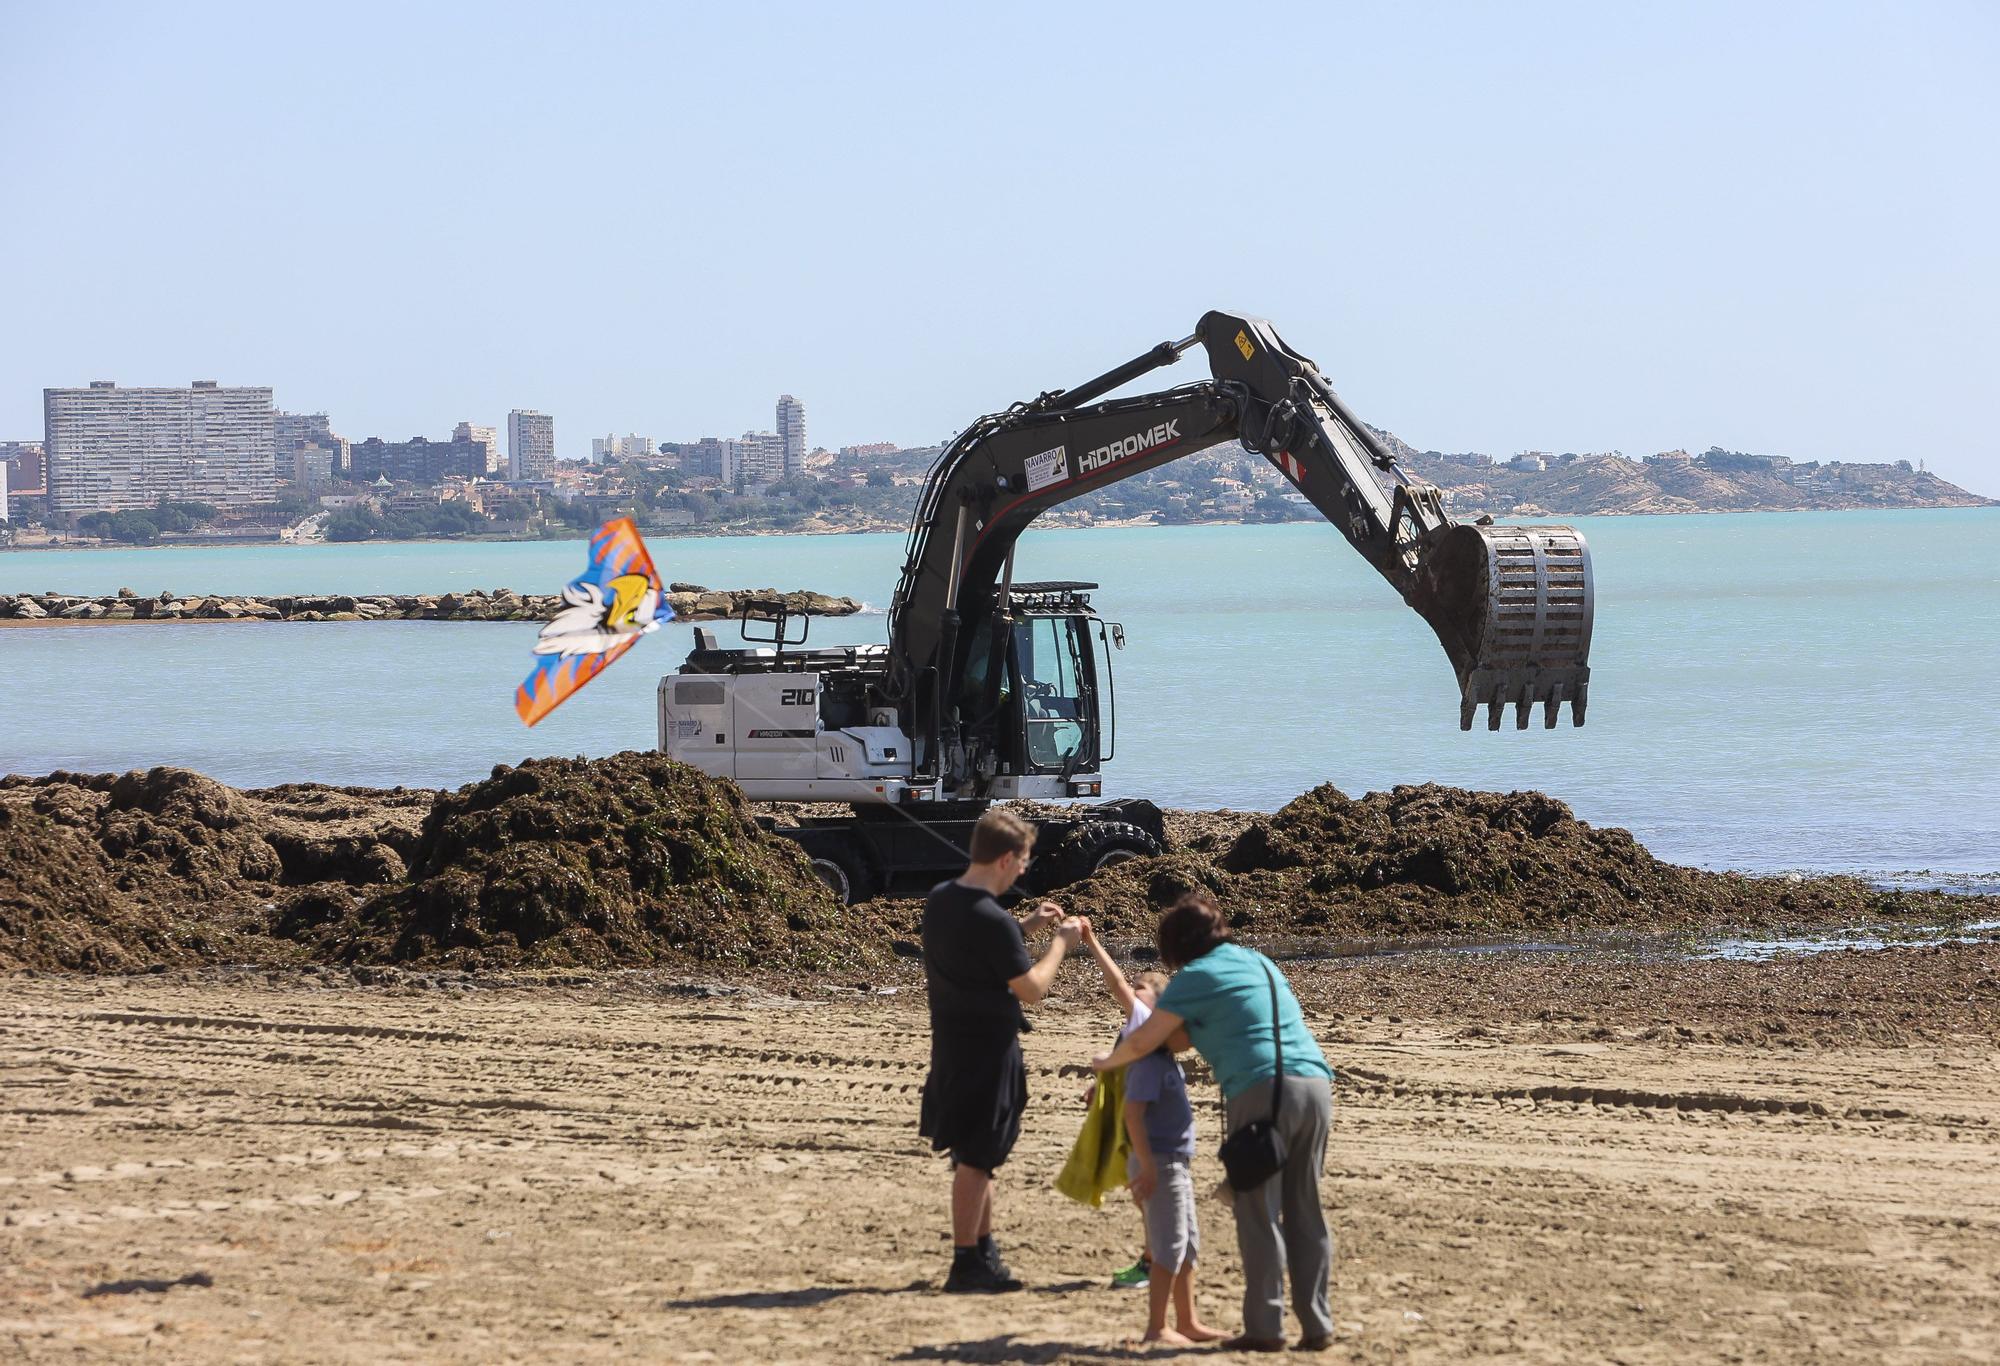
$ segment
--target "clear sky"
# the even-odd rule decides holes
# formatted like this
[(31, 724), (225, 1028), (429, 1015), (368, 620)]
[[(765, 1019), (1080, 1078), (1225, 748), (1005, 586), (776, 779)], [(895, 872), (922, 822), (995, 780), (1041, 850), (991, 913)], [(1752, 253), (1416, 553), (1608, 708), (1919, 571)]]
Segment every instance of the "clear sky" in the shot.
[[(510, 406), (553, 412), (562, 455), (613, 429), (673, 439), (768, 428), (779, 391), (803, 399), (814, 444), (941, 441), (975, 415), (1100, 372), (1225, 306), (1268, 316), (1365, 417), (1421, 447), (1491, 451), (1730, 447), (1807, 459), (1915, 459), (1986, 494), (2000, 494), (2000, 7), (1991, 4), (837, 5), (112, 5), (0, 0), (0, 439), (40, 435), (42, 387), (89, 381), (270, 383), (285, 409), (328, 412), (346, 436), (445, 436), (458, 419), (500, 424)], [(1197, 378), (1196, 356), (1162, 378)]]

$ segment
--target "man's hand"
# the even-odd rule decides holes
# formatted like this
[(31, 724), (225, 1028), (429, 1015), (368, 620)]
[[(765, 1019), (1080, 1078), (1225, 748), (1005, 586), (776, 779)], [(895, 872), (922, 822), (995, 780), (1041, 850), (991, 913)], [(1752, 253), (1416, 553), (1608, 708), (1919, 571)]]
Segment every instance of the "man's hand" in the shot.
[(1101, 1073), (1111, 1069), (1111, 1063), (1112, 1053), (1108, 1051), (1093, 1056), (1090, 1061), (1090, 1065), (1095, 1072)]
[(1077, 948), (1088, 925), (1088, 921), (1080, 917), (1073, 917), (1058, 925), (1055, 932), (1056, 936), (1068, 950)]
[(1149, 1198), (1157, 1188), (1158, 1172), (1156, 1162), (1146, 1161), (1140, 1165), (1128, 1184), (1132, 1195), (1137, 1199), (1143, 1201)]
[(1056, 902), (1044, 900), (1023, 921), (1024, 935), (1034, 935), (1051, 924), (1061, 920), (1064, 914), (1062, 909)]

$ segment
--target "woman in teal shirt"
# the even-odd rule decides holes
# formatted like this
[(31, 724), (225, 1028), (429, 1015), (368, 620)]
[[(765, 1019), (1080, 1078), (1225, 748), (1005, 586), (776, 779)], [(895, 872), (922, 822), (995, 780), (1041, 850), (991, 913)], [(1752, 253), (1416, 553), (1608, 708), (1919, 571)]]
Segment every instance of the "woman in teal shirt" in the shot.
[[(1284, 1290), (1288, 1271), (1306, 1350), (1324, 1349), (1332, 1339), (1329, 1287), (1333, 1245), (1317, 1191), (1331, 1117), (1331, 1071), (1306, 1025), (1302, 1010), (1282, 973), (1261, 952), (1230, 942), (1226, 922), (1211, 896), (1197, 891), (1181, 899), (1159, 921), (1157, 936), (1161, 959), (1175, 973), (1148, 1020), (1110, 1052), (1091, 1060), (1098, 1071), (1127, 1064), (1155, 1051), (1184, 1024), (1193, 1046), (1214, 1073), (1224, 1096), (1228, 1132), (1270, 1115), (1274, 1085), (1279, 1087), (1277, 1128), (1286, 1141), (1287, 1159), (1282, 1171), (1256, 1189), (1233, 1194), (1239, 1248), (1245, 1269), (1244, 1334), (1224, 1345), (1235, 1350), (1282, 1351)], [(1280, 1044), (1284, 1076), (1277, 1075)]]

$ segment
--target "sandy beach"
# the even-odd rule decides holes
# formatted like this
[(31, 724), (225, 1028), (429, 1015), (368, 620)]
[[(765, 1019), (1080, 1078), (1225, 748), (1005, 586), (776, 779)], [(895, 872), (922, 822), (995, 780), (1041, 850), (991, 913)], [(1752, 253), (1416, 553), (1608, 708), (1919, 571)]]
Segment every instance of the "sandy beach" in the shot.
[[(1078, 1124), (1079, 1065), (1115, 1022), (1076, 964), (1026, 1040), (1034, 1095), (1023, 1140), (1002, 1184), (1002, 1242), (1030, 1292), (992, 1299), (944, 1297), (943, 1168), (913, 1133), (927, 1040), (922, 985), (912, 972), (853, 986), (827, 979), (726, 986), (628, 972), (484, 985), (451, 973), (202, 971), (136, 977), (10, 976), (0, 997), (0, 1337), (24, 1360), (379, 1361), (663, 1360), (1090, 1362), (1130, 1358), (1141, 1302), (1104, 1284), (1135, 1241), (1130, 1209), (1070, 1205), (1050, 1185)], [(1984, 1362), (2000, 1351), (1999, 945), (1985, 944), (1772, 963), (1573, 963), (1529, 955), (1423, 956), (1293, 966), (1313, 1027), (1340, 1074), (1326, 1194), (1338, 1237), (1336, 1361)], [(1227, 1209), (1206, 1201), (1200, 1301), (1210, 1320), (1236, 1326), (1237, 1264)], [(1217, 1176), (1215, 1090), (1196, 1067), (1204, 1187)]]

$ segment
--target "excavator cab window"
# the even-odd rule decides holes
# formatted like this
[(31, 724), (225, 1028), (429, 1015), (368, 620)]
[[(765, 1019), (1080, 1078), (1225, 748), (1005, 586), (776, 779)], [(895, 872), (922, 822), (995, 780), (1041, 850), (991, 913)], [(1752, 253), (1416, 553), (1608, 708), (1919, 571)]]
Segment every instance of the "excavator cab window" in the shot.
[(1025, 771), (1038, 772), (1074, 771), (1095, 766), (1095, 697), (1085, 682), (1090, 674), (1080, 630), (1087, 624), (1083, 617), (1035, 616), (1023, 620), (1014, 627), (1013, 660), (1021, 718)]

